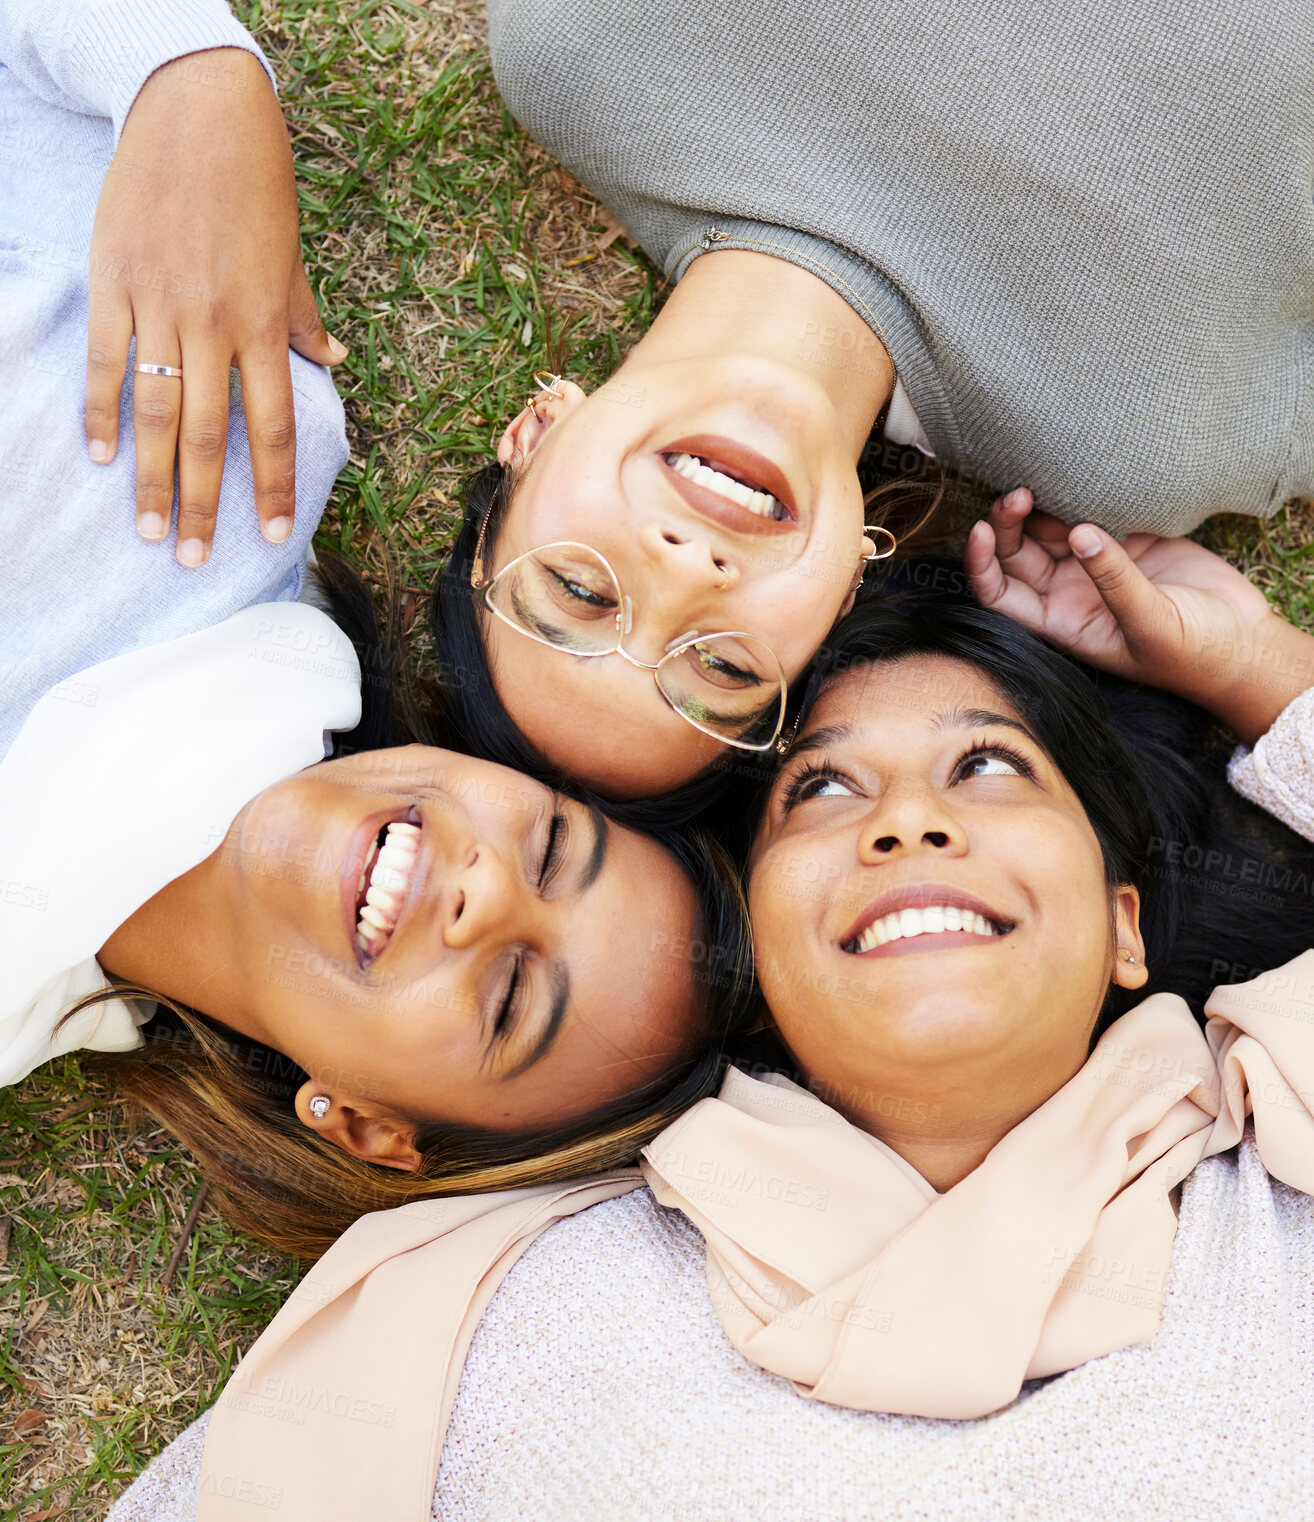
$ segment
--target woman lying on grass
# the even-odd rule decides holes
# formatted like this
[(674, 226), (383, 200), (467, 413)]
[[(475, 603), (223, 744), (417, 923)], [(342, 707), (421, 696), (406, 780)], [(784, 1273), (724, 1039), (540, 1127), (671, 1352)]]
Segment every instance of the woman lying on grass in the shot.
[[(1227, 1515), (1298, 1511), (1310, 1482), (1311, 1235), (1314, 1231), (1314, 961), (1308, 905), (1314, 851), (1228, 791), (1206, 716), (1169, 696), (1119, 685), (1105, 698), (1082, 669), (995, 610), (894, 599), (863, 604), (845, 620), (809, 684), (799, 733), (762, 806), (749, 889), (770, 1042), (645, 1149), (642, 1168), (559, 1188), (471, 1199), (437, 1223), (407, 1208), (361, 1221), (319, 1265), (249, 1355), (216, 1408), (125, 1495), (112, 1522), (227, 1522), (263, 1493), (319, 1517), (464, 1518), (880, 1517), (908, 1513), (960, 1518)], [(1114, 547), (1092, 569), (1103, 661), (1197, 698), (1247, 742), (1229, 768), (1233, 786), (1314, 840), (1311, 697), (1314, 639), (1276, 618), (1241, 575), (1194, 544), (1159, 542), (1178, 569), (1172, 594), (1154, 589)], [(1052, 599), (1051, 617), (1075, 610), (1062, 585), (1016, 555), (980, 568), (985, 594)], [(388, 1411), (388, 1423), (340, 1420), (336, 1396)], [(1204, 884), (1177, 874), (1197, 858), (1214, 863)]]
[[(0, 527), (7, 651), (24, 653), (16, 678), (0, 685), (0, 1083), (16, 1083), (50, 1057), (84, 1046), (117, 1053), (117, 1080), (192, 1149), (235, 1218), (274, 1246), (313, 1257), (364, 1211), (405, 1198), (561, 1176), (622, 1160), (717, 1075), (716, 1050), (748, 974), (738, 886), (702, 841), (621, 828), (591, 799), (444, 748), (443, 693), (393, 726), (403, 673), (382, 651), (368, 592), (340, 562), (307, 571), (309, 540), (344, 452), (341, 407), (323, 370), (294, 359), (299, 438), (309, 451), (295, 526), (261, 539), (251, 507), (266, 507), (259, 442), (229, 461), (223, 529), (200, 575), (131, 533), (133, 500), (159, 464), (156, 434), (124, 435), (112, 464), (80, 467), (81, 354), (97, 321), (87, 275), (93, 208), (158, 170), (159, 128), (108, 175), (115, 135), (140, 109), (176, 111), (185, 142), (216, 99), (244, 112), (255, 148), (272, 93), (249, 38), (220, 5), (154, 12), (113, 5), (0, 9), (0, 353), (7, 399), (0, 449)], [(187, 377), (138, 376), (138, 411), (147, 383), (175, 387), (186, 446), (190, 408), (208, 405), (208, 370), (187, 360)], [(230, 407), (225, 354), (221, 398), (235, 443), (265, 417), (256, 381)], [(173, 363), (172, 350), (150, 348), (151, 290), (138, 311), (139, 357)], [(189, 534), (196, 476), (184, 448), (181, 533)], [(207, 159), (197, 161), (196, 217), (209, 216)], [(170, 77), (181, 94), (157, 105)]]
[(1314, 36), (1299, 0), (1281, 0), (1257, 29), (1249, 0), (1199, 7), (1119, 0), (1093, 20), (1070, 5), (1004, 0), (966, 26), (955, 0), (895, 0), (875, 23), (861, 3), (670, 4), (656, 27), (643, 0), (489, 0), (489, 42), (497, 84), (514, 116), (630, 230), (675, 290), (615, 376), (592, 395), (556, 380), (506, 427), (494, 465), (475, 483), (436, 614), (438, 646), (469, 679), (464, 722), (478, 752), (523, 767), (559, 766), (617, 798), (661, 794), (778, 736), (782, 686), (795, 682), (849, 597), (867, 555), (889, 549), (885, 533), (867, 538), (855, 462), (882, 413), (890, 436), (926, 446), (946, 472), (1000, 493), (1028, 483), (1039, 506), (1071, 525), (1090, 520), (1117, 534), (1182, 535), (1218, 510), (1269, 516), (1288, 498), (1314, 493), (1314, 418), (1305, 359), (1314, 304), (1314, 238), (1307, 193), (1314, 174)]

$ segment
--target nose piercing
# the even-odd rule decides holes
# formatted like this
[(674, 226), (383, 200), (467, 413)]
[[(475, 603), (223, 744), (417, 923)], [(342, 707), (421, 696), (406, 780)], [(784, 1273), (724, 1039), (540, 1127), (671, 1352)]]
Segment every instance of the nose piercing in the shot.
[(331, 1106), (331, 1100), (325, 1095), (316, 1095), (309, 1101), (309, 1109), (312, 1116), (317, 1120), (322, 1120), (328, 1112)]

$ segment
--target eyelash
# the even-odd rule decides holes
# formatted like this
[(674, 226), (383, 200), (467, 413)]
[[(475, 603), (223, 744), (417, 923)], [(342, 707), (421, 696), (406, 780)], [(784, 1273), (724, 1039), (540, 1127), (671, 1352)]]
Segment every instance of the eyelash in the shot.
[[(553, 813), (549, 826), (544, 850), (537, 873), (536, 886), (540, 893), (546, 890), (559, 868), (564, 856), (564, 845), (568, 821), (564, 813), (558, 809)], [(524, 968), (524, 954), (518, 954), (513, 964), (507, 989), (494, 1024), (494, 1036), (502, 1036), (509, 1027), (516, 994), (523, 980)]]
[(547, 834), (547, 839), (537, 878), (537, 887), (541, 893), (549, 886), (559, 867), (564, 854), (563, 845), (566, 832), (567, 819), (564, 813), (558, 810), (553, 813)]
[[(819, 762), (806, 762), (787, 783), (782, 804), (784, 813), (789, 813), (798, 803), (808, 801), (800, 796), (810, 782), (818, 779), (838, 781), (849, 786), (856, 786), (844, 772), (823, 759)], [(1008, 744), (974, 740), (958, 757), (951, 772), (951, 779), (956, 779), (964, 763), (979, 756), (1000, 758), (1012, 764), (1025, 779), (1035, 781), (1035, 769), (1025, 756)]]

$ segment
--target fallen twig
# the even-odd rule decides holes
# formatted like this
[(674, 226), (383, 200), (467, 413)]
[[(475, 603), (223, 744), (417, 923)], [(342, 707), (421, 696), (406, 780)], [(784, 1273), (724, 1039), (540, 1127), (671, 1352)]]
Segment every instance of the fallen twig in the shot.
[(176, 1272), (191, 1237), (201, 1210), (208, 1195), (208, 1184), (203, 1182), (194, 1199), (183, 1224), (180, 1236), (161, 1279), (161, 1287), (166, 1291), (170, 1289)]

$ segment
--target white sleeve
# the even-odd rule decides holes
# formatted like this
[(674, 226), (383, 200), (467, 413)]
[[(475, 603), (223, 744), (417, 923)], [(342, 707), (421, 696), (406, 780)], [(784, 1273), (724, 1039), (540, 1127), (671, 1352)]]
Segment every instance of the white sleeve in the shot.
[[(116, 143), (127, 116), (143, 84), (156, 69), (179, 57), (219, 47), (237, 47), (254, 54), (274, 82), (269, 64), (249, 33), (232, 15), (224, 0), (0, 0), (0, 61), (34, 94), (66, 110), (112, 119)], [(232, 70), (225, 70), (221, 60), (196, 60), (197, 81), (216, 89), (231, 88)]]
[(208, 1412), (189, 1427), (164, 1450), (118, 1499), (105, 1518), (105, 1522), (196, 1522), (202, 1459), (209, 1416)]
[(1314, 842), (1314, 687), (1290, 702), (1267, 732), (1257, 740), (1252, 751), (1239, 746), (1229, 765), (1228, 776), (1232, 787), (1305, 838)]

